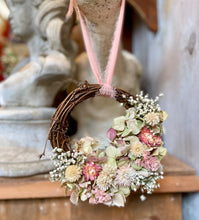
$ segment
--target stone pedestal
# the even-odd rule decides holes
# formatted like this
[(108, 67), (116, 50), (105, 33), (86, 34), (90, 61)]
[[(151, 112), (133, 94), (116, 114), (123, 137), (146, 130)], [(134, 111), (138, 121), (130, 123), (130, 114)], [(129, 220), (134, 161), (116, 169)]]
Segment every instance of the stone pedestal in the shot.
[(48, 142), (46, 154), (42, 159), (39, 159), (39, 156), (43, 151), (48, 133), (51, 118), (56, 109), (52, 108), (32, 108), (16, 107), (12, 108), (10, 107), (8, 108), (0, 108), (0, 176), (14, 177), (19, 176), (27, 176), (35, 174), (47, 172), (53, 168), (53, 164), (49, 157), (52, 150)]

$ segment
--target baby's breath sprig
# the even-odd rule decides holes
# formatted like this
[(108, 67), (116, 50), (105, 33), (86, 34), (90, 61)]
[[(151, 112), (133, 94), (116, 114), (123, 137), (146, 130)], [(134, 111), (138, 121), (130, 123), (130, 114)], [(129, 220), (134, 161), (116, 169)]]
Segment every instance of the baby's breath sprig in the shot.
[(85, 164), (87, 158), (82, 152), (78, 152), (74, 150), (71, 152), (72, 151), (63, 152), (63, 149), (59, 148), (54, 148), (53, 150), (53, 154), (51, 158), (51, 159), (55, 161), (54, 164), (56, 168), (52, 171), (50, 173), (50, 181), (54, 182), (55, 181), (62, 181), (65, 177), (65, 171), (68, 166), (76, 164), (76, 165), (81, 165)]
[(147, 194), (151, 194), (154, 190), (160, 187), (160, 184), (156, 181), (162, 179), (163, 179), (163, 174), (165, 173), (161, 172), (149, 172), (149, 178), (145, 178), (141, 183), (140, 189), (143, 194), (146, 190)]
[(148, 94), (144, 95), (143, 92), (142, 90), (139, 95), (138, 93), (135, 98), (134, 100), (133, 96), (130, 96), (128, 100), (127, 100), (131, 106), (132, 105), (135, 109), (136, 113), (138, 117), (142, 117), (148, 113), (155, 112), (160, 112), (161, 110), (160, 105), (158, 103), (161, 96), (163, 96), (163, 94), (162, 93), (154, 99), (150, 99), (148, 98)]

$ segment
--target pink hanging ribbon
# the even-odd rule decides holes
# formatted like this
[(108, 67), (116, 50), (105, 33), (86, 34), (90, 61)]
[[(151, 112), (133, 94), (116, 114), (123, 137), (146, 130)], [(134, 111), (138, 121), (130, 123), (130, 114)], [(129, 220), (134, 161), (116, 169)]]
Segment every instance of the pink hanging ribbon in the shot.
[(105, 71), (105, 83), (103, 83), (102, 76), (99, 65), (99, 63), (97, 60), (96, 55), (94, 51), (91, 38), (89, 33), (87, 27), (85, 19), (80, 10), (76, 1), (77, 0), (71, 0), (69, 5), (69, 9), (67, 13), (66, 18), (67, 19), (72, 15), (74, 6), (75, 4), (79, 17), (81, 26), (84, 39), (85, 45), (87, 52), (89, 61), (93, 72), (97, 80), (98, 84), (101, 84), (102, 86), (100, 90), (100, 94), (106, 96), (114, 97), (115, 96), (115, 92), (111, 85), (115, 69), (118, 54), (119, 48), (123, 22), (125, 9), (125, 0), (121, 0), (121, 7), (115, 30), (113, 37), (112, 45), (109, 56), (107, 64)]

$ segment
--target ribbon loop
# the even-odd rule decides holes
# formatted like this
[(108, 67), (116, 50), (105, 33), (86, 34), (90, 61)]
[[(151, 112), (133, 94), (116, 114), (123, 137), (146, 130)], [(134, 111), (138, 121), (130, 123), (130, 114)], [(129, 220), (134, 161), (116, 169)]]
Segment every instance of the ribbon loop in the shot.
[(121, 0), (121, 6), (119, 15), (116, 23), (115, 30), (113, 36), (112, 45), (109, 56), (107, 64), (105, 71), (105, 82), (103, 83), (101, 71), (99, 67), (100, 66), (93, 48), (91, 37), (88, 30), (84, 15), (83, 16), (81, 12), (76, 1), (78, 0), (71, 0), (70, 3), (68, 12), (66, 16), (67, 20), (72, 14), (74, 5), (76, 6), (77, 12), (79, 17), (83, 35), (85, 46), (87, 51), (88, 57), (91, 67), (92, 70), (97, 80), (98, 84), (101, 84), (102, 86), (100, 90), (101, 95), (113, 97), (115, 96), (115, 92), (111, 85), (115, 69), (120, 43), (121, 34), (122, 30), (122, 26), (124, 17), (125, 5), (125, 0)]

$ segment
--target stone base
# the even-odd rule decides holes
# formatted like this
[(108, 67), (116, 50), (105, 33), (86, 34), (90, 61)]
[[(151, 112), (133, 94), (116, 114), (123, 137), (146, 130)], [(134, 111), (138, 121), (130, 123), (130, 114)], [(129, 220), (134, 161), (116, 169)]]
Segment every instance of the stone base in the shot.
[(0, 172), (0, 176), (10, 177), (23, 176), (28, 176), (30, 175), (48, 172), (50, 170), (54, 167), (52, 162), (49, 158), (52, 149), (51, 148), (49, 142), (46, 153), (46, 156), (39, 160), (39, 156), (43, 151), (48, 133), (51, 118), (56, 109), (52, 108), (32, 108), (16, 107), (12, 108), (8, 108), (0, 108)]

